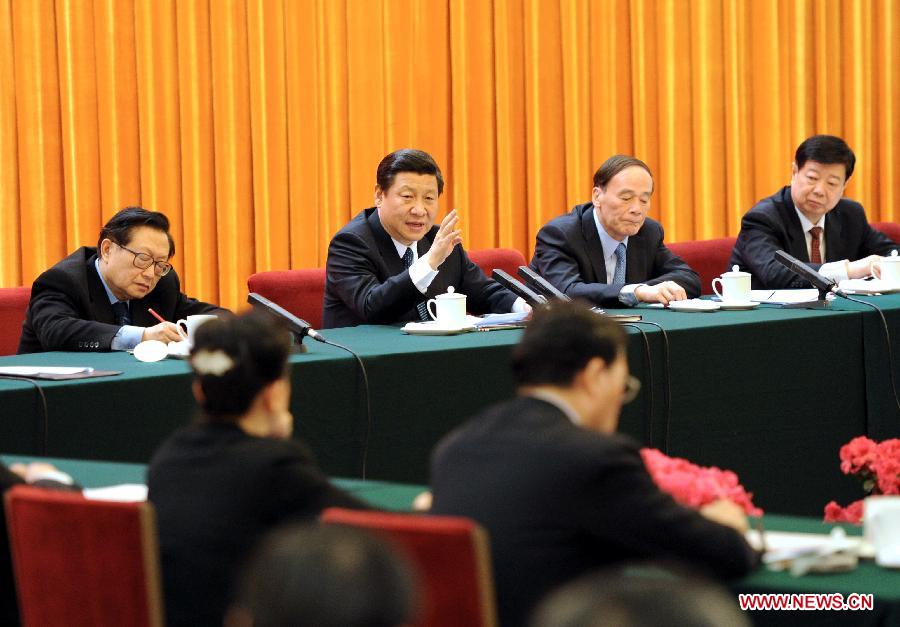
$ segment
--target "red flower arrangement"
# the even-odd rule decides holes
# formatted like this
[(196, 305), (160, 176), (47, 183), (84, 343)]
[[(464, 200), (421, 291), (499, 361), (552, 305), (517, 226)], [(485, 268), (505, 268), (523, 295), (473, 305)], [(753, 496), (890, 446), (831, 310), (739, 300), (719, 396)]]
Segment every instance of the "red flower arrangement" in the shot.
[(748, 493), (739, 482), (738, 477), (734, 472), (713, 467), (702, 467), (681, 458), (669, 457), (656, 449), (644, 448), (640, 451), (647, 470), (659, 488), (670, 495), (680, 504), (696, 509), (719, 499), (727, 499), (742, 507), (747, 515), (761, 516), (764, 512), (752, 503), (752, 493)]
[[(865, 495), (900, 495), (900, 439), (890, 439), (877, 443), (867, 437), (858, 436), (840, 448), (841, 471), (845, 474), (856, 475), (861, 481)], [(824, 508), (824, 522), (844, 522), (861, 524), (863, 512), (863, 500), (858, 500), (843, 508), (834, 501), (829, 502)]]

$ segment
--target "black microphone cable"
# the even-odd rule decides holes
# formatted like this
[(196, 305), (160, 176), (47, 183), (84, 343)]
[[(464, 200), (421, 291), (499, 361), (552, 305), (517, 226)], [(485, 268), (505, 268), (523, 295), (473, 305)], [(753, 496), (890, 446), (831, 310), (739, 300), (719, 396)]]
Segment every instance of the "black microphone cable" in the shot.
[(653, 372), (653, 366), (649, 342), (646, 331), (633, 323), (622, 323), (621, 326), (633, 328), (641, 334), (643, 341), (647, 363), (648, 374), (647, 379), (648, 402), (649, 412), (647, 435), (647, 441), (649, 446), (653, 447), (653, 419), (654, 415)]
[(363, 480), (367, 480), (367, 462), (371, 436), (373, 428), (373, 417), (371, 407), (370, 389), (368, 376), (364, 363), (358, 354), (348, 347), (339, 343), (328, 340), (318, 332), (308, 333), (308, 336), (320, 342), (343, 350), (351, 354), (356, 360), (359, 366), (363, 381), (366, 410), (366, 427), (361, 464), (361, 476)]
[(49, 430), (49, 417), (48, 406), (45, 394), (41, 386), (34, 379), (26, 377), (6, 375), (2, 375), (2, 378), (12, 380), (22, 381), (32, 384), (38, 393), (40, 401), (40, 406), (42, 414), (41, 430), (42, 430), (39, 455), (46, 457), (48, 452)]
[(653, 326), (659, 329), (662, 334), (663, 339), (664, 359), (665, 393), (664, 432), (664, 444), (665, 448), (663, 452), (669, 456), (670, 444), (671, 397), (670, 355), (670, 348), (669, 339), (666, 330), (659, 324), (655, 322), (645, 320), (641, 320), (628, 324), (644, 324)]
[(883, 312), (879, 307), (872, 303), (856, 298), (854, 298), (840, 290), (834, 292), (839, 296), (853, 302), (870, 307), (877, 312), (881, 320), (886, 341), (888, 356), (888, 362), (889, 378), (891, 385), (894, 401), (899, 411), (900, 409), (900, 397), (898, 397), (898, 393), (894, 376), (892, 343), (888, 325)]

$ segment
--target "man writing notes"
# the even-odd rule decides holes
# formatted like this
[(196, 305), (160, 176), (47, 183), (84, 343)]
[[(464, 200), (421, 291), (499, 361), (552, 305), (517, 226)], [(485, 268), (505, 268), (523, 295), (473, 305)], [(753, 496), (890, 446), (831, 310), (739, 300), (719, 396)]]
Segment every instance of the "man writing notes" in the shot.
[[(169, 261), (175, 253), (175, 246), (169, 231), (169, 221), (164, 214), (137, 207), (128, 207), (115, 214), (101, 230), (97, 248), (82, 247), (40, 275), (34, 282), (18, 350), (19, 354), (46, 351), (102, 351), (131, 349), (143, 340), (178, 341), (182, 339), (173, 321), (191, 314), (218, 314), (228, 311), (188, 297), (180, 291), (180, 282)], [(167, 321), (161, 323), (150, 312), (151, 308)]]
[(759, 202), (743, 217), (740, 231), (729, 263), (752, 274), (752, 289), (810, 288), (810, 284), (777, 262), (774, 256), (776, 251), (782, 250), (808, 264), (822, 274), (838, 282), (848, 278), (861, 278), (869, 275), (871, 263), (895, 248), (897, 244), (868, 224), (863, 207), (857, 202), (843, 197), (843, 192), (855, 166), (855, 155), (843, 139), (829, 135), (817, 135), (807, 139), (797, 148), (792, 166), (791, 184)]
[(663, 303), (697, 297), (700, 293), (700, 278), (691, 268), (664, 245), (662, 225), (647, 217), (654, 185), (649, 167), (643, 162), (631, 156), (617, 155), (607, 159), (595, 173), (591, 202), (576, 205), (570, 213), (552, 220), (539, 231), (531, 267), (569, 297), (583, 299), (604, 307), (632, 306), (640, 302)]
[(490, 539), (501, 625), (523, 625), (532, 605), (554, 588), (591, 570), (636, 559), (676, 559), (704, 569), (719, 578), (744, 575), (756, 562), (756, 555), (741, 535), (748, 525), (740, 507), (729, 501), (717, 501), (697, 511), (683, 507), (657, 488), (641, 460), (637, 443), (615, 433), (622, 404), (638, 393), (639, 382), (628, 374), (625, 332), (615, 323), (576, 302), (537, 308), (511, 358), (519, 396), (485, 410), (441, 441), (431, 459), (432, 513), (470, 517), (485, 527)]
[(378, 166), (375, 190), (375, 206), (361, 212), (336, 234), (330, 243), (327, 260), (323, 318), (324, 328), (430, 320), (425, 305), (429, 298), (448, 291), (448, 286), (467, 296), (467, 309), (475, 314), (529, 311), (527, 304), (484, 274), (468, 257), (461, 243), (461, 231), (457, 229), (459, 218), (455, 210), (448, 213), (439, 226), (435, 226), (439, 198), (445, 184), (440, 170), (430, 155), (420, 150), (402, 149), (387, 155)]

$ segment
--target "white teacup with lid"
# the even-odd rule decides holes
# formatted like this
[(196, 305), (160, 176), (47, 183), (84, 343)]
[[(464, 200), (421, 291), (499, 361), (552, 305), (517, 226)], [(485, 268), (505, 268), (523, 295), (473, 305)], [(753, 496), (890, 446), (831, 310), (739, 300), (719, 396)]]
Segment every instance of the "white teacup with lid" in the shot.
[[(749, 272), (740, 271), (738, 266), (734, 265), (731, 271), (723, 273), (720, 277), (714, 278), (712, 282), (712, 288), (715, 294), (720, 298), (723, 303), (749, 303), (751, 294), (751, 276)], [(721, 293), (717, 288), (717, 281), (721, 288)]]
[(880, 266), (880, 278), (883, 282), (891, 284), (896, 284), (900, 285), (900, 256), (896, 249), (891, 252), (890, 256), (885, 256), (878, 260), (874, 261), (870, 264), (870, 273), (874, 274), (875, 265)]
[(436, 297), (427, 301), (427, 308), (429, 315), (443, 327), (452, 328), (465, 326), (467, 322), (466, 319), (466, 297), (464, 294), (456, 293), (453, 286), (449, 286), (447, 293), (437, 295)]

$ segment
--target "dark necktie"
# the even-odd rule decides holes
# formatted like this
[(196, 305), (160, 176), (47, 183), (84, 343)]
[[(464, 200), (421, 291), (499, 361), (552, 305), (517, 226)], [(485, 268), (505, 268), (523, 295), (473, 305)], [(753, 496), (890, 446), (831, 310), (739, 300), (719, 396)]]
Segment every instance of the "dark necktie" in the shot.
[[(416, 308), (421, 321), (429, 321), (431, 318), (427, 311), (427, 305), (425, 301), (417, 303)], [(414, 255), (411, 247), (407, 247), (402, 259), (407, 269), (410, 268), (413, 263)]]
[(821, 264), (822, 262), (820, 248), (820, 236), (822, 232), (822, 227), (817, 226), (810, 228), (809, 232), (812, 236), (810, 250), (810, 263)]
[(115, 323), (120, 326), (130, 325), (132, 321), (131, 319), (129, 306), (126, 301), (118, 301), (112, 305), (115, 318)]
[(625, 285), (626, 265), (626, 247), (624, 243), (620, 242), (615, 250), (616, 262), (613, 277), (613, 285)]

